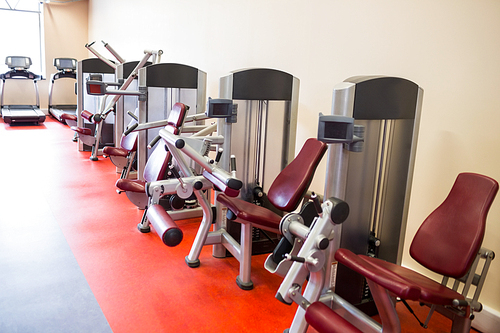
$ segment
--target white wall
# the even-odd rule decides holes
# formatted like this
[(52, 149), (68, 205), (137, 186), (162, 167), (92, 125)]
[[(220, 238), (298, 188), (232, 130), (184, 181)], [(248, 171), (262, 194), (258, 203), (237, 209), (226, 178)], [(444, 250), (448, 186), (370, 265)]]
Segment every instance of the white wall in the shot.
[[(484, 173), (500, 181), (500, 116), (500, 56), (500, 2), (493, 0), (377, 0), (328, 0), (306, 1), (302, 0), (204, 1), (145, 0), (140, 2), (129, 0), (89, 0), (89, 40), (105, 40), (129, 60), (140, 59), (143, 49), (164, 49), (163, 62), (178, 62), (197, 67), (208, 73), (208, 96), (218, 97), (218, 79), (233, 70), (250, 67), (269, 67), (289, 72), (300, 79), (299, 120), (297, 135), (297, 150), (308, 137), (316, 136), (317, 116), (319, 112), (330, 113), (332, 87), (350, 76), (379, 74), (403, 77), (418, 83), (424, 90), (423, 107), (407, 233), (408, 244), (420, 223), (445, 198), (458, 172), (465, 171)], [(484, 304), (495, 310), (500, 310), (500, 263), (494, 261), (481, 299)], [(500, 198), (491, 209), (484, 245), (500, 254)], [(312, 188), (322, 192), (325, 166), (321, 165)], [(405, 265), (417, 268), (417, 264), (407, 254), (404, 258)]]

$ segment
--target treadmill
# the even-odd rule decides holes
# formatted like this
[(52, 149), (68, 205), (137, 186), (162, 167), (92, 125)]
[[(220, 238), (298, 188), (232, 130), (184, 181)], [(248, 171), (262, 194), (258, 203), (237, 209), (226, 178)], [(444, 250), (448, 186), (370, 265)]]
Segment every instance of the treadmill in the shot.
[[(46, 117), (44, 113), (40, 110), (39, 103), (39, 95), (37, 81), (42, 79), (42, 75), (37, 75), (29, 71), (28, 70), (32, 63), (31, 59), (29, 57), (15, 56), (7, 56), (5, 62), (10, 70), (6, 73), (0, 74), (0, 79), (2, 82), (2, 87), (0, 93), (0, 106), (2, 117), (5, 123), (11, 124), (22, 123), (35, 123), (39, 124), (44, 122)], [(3, 102), (5, 84), (8, 79), (28, 79), (33, 81), (35, 89), (36, 99), (36, 105), (4, 105)]]
[[(65, 123), (65, 120), (61, 118), (63, 114), (67, 114), (76, 115), (77, 104), (52, 104), (52, 97), (53, 89), (55, 81), (64, 78), (68, 78), (76, 80), (76, 72), (77, 60), (72, 58), (54, 58), (53, 64), (58, 71), (51, 75), (49, 90), (48, 104), (49, 112), (54, 118), (61, 122)], [(76, 87), (75, 89), (75, 95), (76, 93)]]

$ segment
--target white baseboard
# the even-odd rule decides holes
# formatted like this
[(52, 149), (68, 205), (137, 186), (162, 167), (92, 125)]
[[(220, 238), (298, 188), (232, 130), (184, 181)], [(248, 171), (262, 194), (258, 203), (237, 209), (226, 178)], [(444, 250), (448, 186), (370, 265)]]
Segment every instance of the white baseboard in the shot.
[(475, 318), (472, 322), (472, 327), (477, 330), (484, 333), (489, 333), (500, 332), (500, 312), (493, 309), (486, 307), (488, 306), (483, 306), (482, 312), (474, 312)]

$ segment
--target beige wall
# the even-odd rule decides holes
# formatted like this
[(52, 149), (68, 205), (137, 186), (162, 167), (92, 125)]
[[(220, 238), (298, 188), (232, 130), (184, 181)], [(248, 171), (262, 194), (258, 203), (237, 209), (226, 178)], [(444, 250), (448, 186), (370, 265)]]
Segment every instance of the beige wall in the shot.
[[(73, 58), (80, 60), (89, 56), (87, 50), (84, 46), (88, 41), (88, 1), (79, 1), (61, 4), (55, 3), (48, 3), (44, 5), (45, 52), (46, 80), (40, 83), (41, 109), (48, 109), (48, 90), (50, 75), (57, 71), (53, 65), (53, 59), (62, 57)], [(74, 93), (74, 80), (68, 79), (62, 79), (55, 82), (56, 87), (53, 93), (53, 103), (58, 104), (72, 103), (76, 104), (76, 96)]]
[[(139, 59), (144, 49), (164, 49), (164, 62), (179, 62), (197, 67), (208, 73), (208, 96), (218, 97), (218, 79), (233, 70), (249, 67), (270, 67), (289, 72), (300, 79), (299, 120), (297, 135), (297, 148), (309, 137), (316, 136), (317, 114), (330, 112), (332, 87), (349, 76), (378, 74), (404, 77), (418, 83), (424, 90), (423, 107), (407, 232), (407, 245), (421, 222), (444, 198), (458, 173), (462, 171), (480, 172), (500, 180), (500, 96), (499, 89), (500, 67), (500, 45), (497, 41), (500, 33), (500, 2), (493, 0), (418, 0), (353, 0), (349, 1), (331, 0), (304, 1), (300, 0), (256, 0), (252, 1), (202, 0), (181, 1), (167, 0), (147, 0), (139, 2), (130, 0), (89, 1), (89, 40), (106, 40), (128, 60)], [(494, 261), (481, 300), (487, 306), (500, 312), (500, 263)], [(491, 209), (484, 245), (500, 253), (500, 197)], [(312, 188), (321, 193), (323, 187), (325, 166), (321, 165)], [(420, 269), (407, 254), (403, 264)]]

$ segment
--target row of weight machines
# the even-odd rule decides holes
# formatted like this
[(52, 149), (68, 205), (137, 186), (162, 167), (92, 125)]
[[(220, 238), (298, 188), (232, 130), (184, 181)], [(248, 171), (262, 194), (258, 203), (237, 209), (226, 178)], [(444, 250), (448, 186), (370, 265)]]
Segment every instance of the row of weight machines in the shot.
[[(425, 267), (444, 276), (442, 284), (400, 266), (411, 182), (423, 90), (410, 80), (393, 77), (352, 77), (334, 87), (331, 115), (319, 114), (317, 137), (308, 139), (294, 158), (297, 125), (298, 79), (287, 73), (276, 70), (259, 68), (236, 71), (220, 79), (219, 98), (206, 100), (206, 73), (188, 66), (154, 61), (148, 65), (149, 56), (159, 53), (145, 51), (145, 56), (123, 80), (107, 81), (93, 71), (84, 82), (88, 100), (98, 97), (99, 112), (84, 117), (78, 114), (74, 129), (82, 142), (84, 134), (94, 138), (90, 145), (94, 159), (101, 154), (111, 157), (121, 175), (116, 184), (144, 214), (137, 228), (144, 233), (154, 230), (167, 246), (177, 246), (184, 236), (176, 221), (196, 216), (201, 216), (201, 223), (190, 251), (185, 260), (189, 267), (199, 267), (201, 248), (210, 245), (214, 257), (223, 258), (230, 254), (240, 262), (236, 283), (242, 289), (251, 291), (251, 256), (257, 253), (270, 253), (264, 267), (269, 271), (284, 277), (275, 297), (284, 304), (298, 303), (299, 307), (288, 332), (306, 332), (309, 324), (320, 332), (401, 332), (394, 301), (416, 300), (430, 307), (429, 317), (421, 325), (426, 327), (433, 312), (438, 311), (452, 319), (452, 332), (469, 332), (474, 312), (482, 310), (478, 298), (494, 253), (481, 247), (487, 214), (498, 189), (498, 182), (488, 177), (473, 173), (459, 173), (447, 199), (423, 222), (410, 247), (410, 255)], [(110, 113), (124, 125), (118, 145), (101, 147), (101, 138), (92, 133)], [(327, 168), (323, 195), (307, 192), (315, 171), (325, 154)], [(84, 119), (94, 127), (87, 131), (81, 130)], [(370, 318), (376, 311), (381, 316), (381, 324)], [(476, 287), (474, 295), (469, 297), (470, 287)], [(482, 272), (475, 272), (482, 262)], [(452, 277), (456, 282), (447, 287)]]

